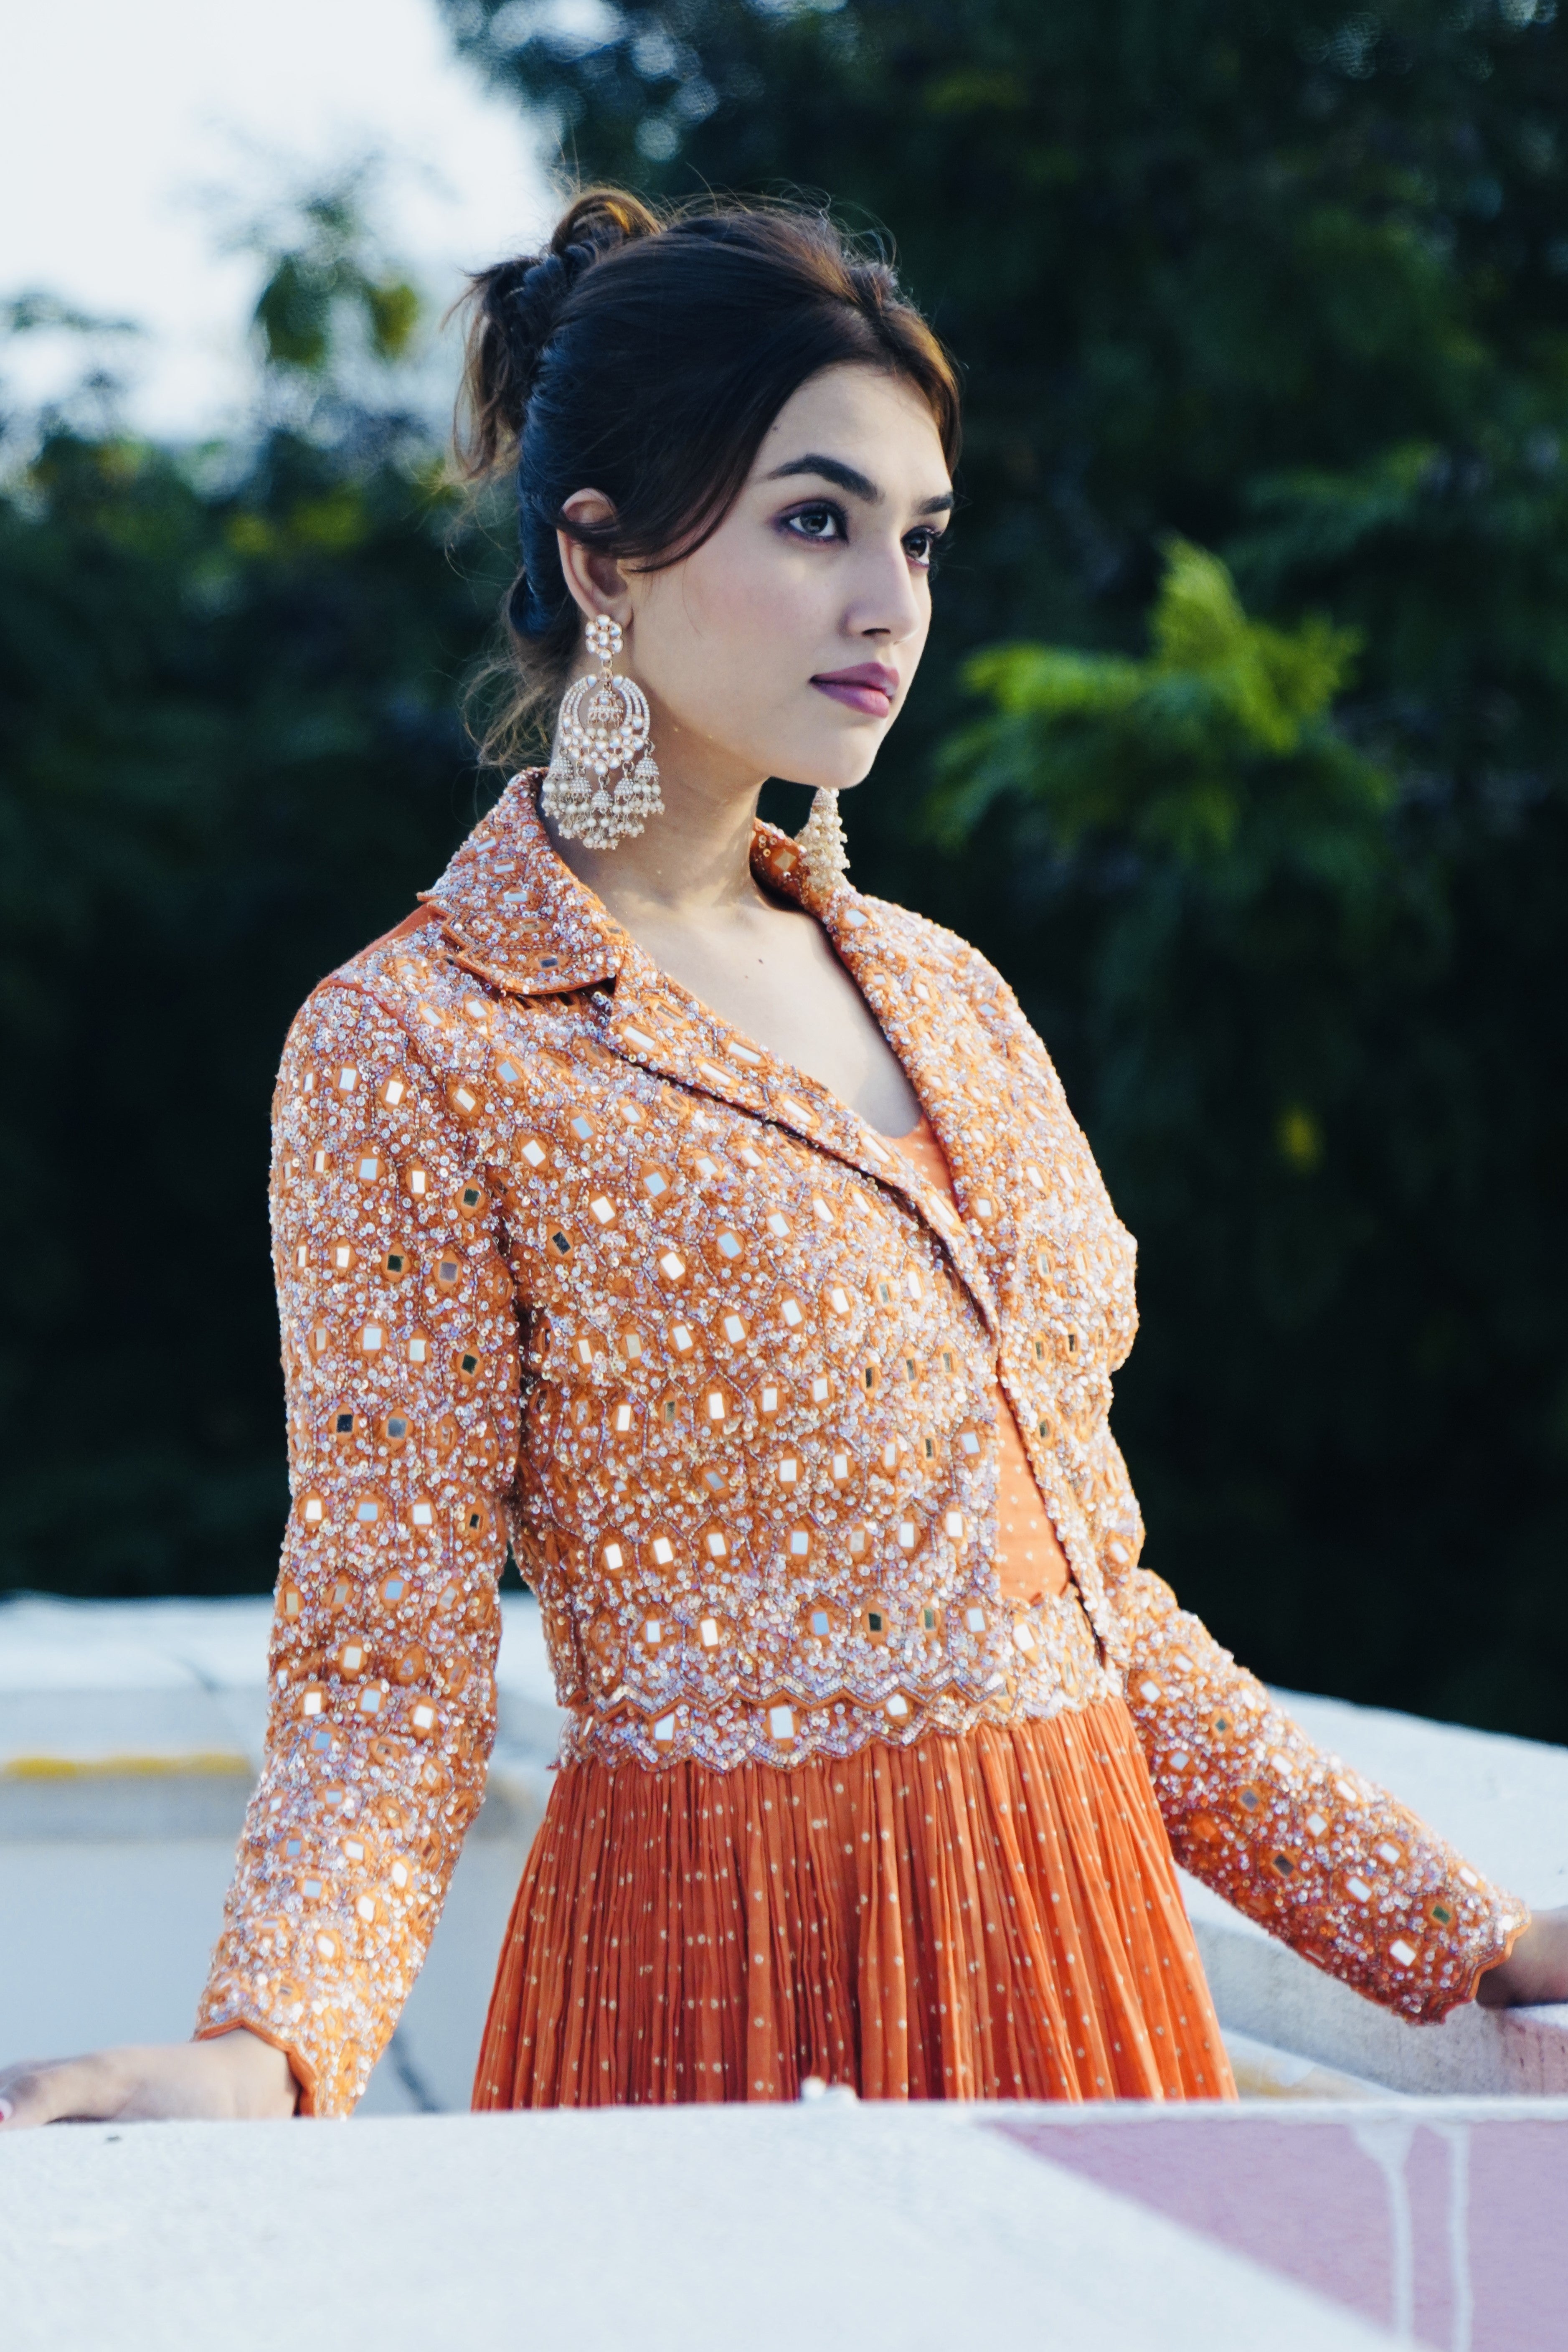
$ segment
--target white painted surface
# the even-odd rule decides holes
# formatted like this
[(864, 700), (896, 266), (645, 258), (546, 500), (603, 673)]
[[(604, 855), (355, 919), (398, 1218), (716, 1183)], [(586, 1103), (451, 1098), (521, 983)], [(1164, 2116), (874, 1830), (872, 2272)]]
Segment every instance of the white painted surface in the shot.
[[(35, 1597), (0, 1604), (0, 1915), (22, 1927), (0, 1941), (0, 2047), (35, 2051), (184, 2031), (212, 1940), (249, 1775), (260, 1757), (269, 1604), (262, 1600), (82, 1604)], [(1458, 2013), (1441, 2028), (1412, 2028), (1322, 1976), (1192, 1881), (1187, 1898), (1226, 2032), (1291, 2061), (1413, 2093), (1568, 2093), (1568, 2010)], [(528, 1838), (543, 1805), (557, 1717), (537, 1609), (526, 1595), (503, 1601), (500, 1738), (482, 1822), (462, 1860), (431, 1960), (374, 2093), (371, 2112), (422, 2095), (442, 2108), (464, 2105), (489, 1985)], [(1313, 1738), (1394, 1790), (1488, 1872), (1539, 1906), (1568, 1900), (1568, 1750), (1288, 1692), (1279, 1696)], [(1255, 2068), (1257, 2089), (1290, 2090), (1271, 2058)], [(82, 1769), (37, 1779), (39, 1763)]]
[[(124, 2042), (184, 2041), (191, 2032), (233, 1862), (232, 1839), (38, 1843), (0, 1842), (0, 2062), (52, 2057)], [(459, 1859), (429, 1957), (359, 2112), (363, 2116), (467, 2110), (495, 1966), (526, 1852), (526, 1837), (473, 1837)]]
[(1196, 2233), (1019, 2148), (953, 2107), (876, 2108), (829, 2099), (801, 2106), (617, 2110), (387, 2122), (343, 2133), (330, 2126), (173, 2125), (0, 2136), (0, 2305), (6, 2343), (31, 2352), (268, 2352), (292, 2341), (426, 2352), (433, 2347), (561, 2347), (563, 2352), (787, 2352), (880, 2345), (923, 2352), (1005, 2345), (1085, 2352), (1369, 2352), (1390, 2336)]
[[(87, 1602), (30, 1595), (0, 1601), (0, 1780), (38, 1763), (192, 1765), (228, 1753), (259, 1767), (266, 1717), (267, 1654), (272, 1605), (267, 1598)], [(498, 1668), (501, 1741), (549, 1751), (558, 1717), (537, 1608), (528, 1595), (511, 1594), (502, 1600), (503, 1637)]]
[[(262, 1749), (268, 1601), (78, 1603), (32, 1596), (0, 1605), (0, 2061), (68, 2053), (121, 2041), (183, 2039), (189, 2033), (218, 1922), (247, 1794)], [(500, 1740), (491, 1769), (489, 1801), (460, 1858), (429, 1958), (360, 2112), (364, 2116), (466, 2110), (495, 1965), (526, 1852), (547, 1792), (545, 1764), (556, 1714), (535, 1607), (524, 1597), (504, 1600)], [(228, 1754), (236, 1770), (213, 1769)]]
[(1223, 2038), (1241, 2101), (1288, 2099), (1341, 2103), (1386, 2099), (1387, 2086), (1320, 2064), (1315, 2059), (1277, 2047), (1226, 2025)]

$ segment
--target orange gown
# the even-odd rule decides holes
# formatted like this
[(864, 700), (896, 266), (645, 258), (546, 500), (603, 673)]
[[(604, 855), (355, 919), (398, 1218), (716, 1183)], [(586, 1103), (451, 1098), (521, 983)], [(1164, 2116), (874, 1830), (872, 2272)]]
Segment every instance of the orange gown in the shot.
[[(1121, 1700), (1059, 1717), (784, 1769), (761, 1764), (726, 1774), (689, 1763), (658, 1774), (587, 1761), (561, 1769), (514, 1906), (483, 2038), (472, 2099), (476, 2108), (795, 2097), (809, 2074), (871, 2097), (1095, 2098), (1234, 2095), (1234, 2084), (1133, 1724)], [(1077, 1612), (1067, 1567), (1008, 1403), (997, 1388), (997, 1571), (1006, 1599)], [(900, 1146), (927, 1182), (954, 1197), (941, 1144), (926, 1118)]]

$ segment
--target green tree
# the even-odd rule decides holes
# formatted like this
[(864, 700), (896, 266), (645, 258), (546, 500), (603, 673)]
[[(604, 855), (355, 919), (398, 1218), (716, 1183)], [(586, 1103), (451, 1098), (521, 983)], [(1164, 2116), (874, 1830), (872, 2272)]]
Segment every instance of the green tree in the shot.
[(527, 105), (552, 116), (577, 169), (658, 191), (820, 189), (847, 220), (883, 225), (969, 377), (964, 503), (916, 711), (848, 818), (858, 877), (968, 931), (1013, 977), (1052, 1046), (1142, 1250), (1144, 1330), (1119, 1389), (1118, 1422), (1149, 1510), (1155, 1559), (1248, 1659), (1284, 1680), (1568, 1737), (1568, 1274), (1563, 1244), (1568, 484), (1568, 42), (1550, 0), (1398, 0), (1377, 15), (1325, 16), (1301, 0), (622, 0), (588, 20), (522, 0), (447, 0), (458, 43)]
[[(477, 814), (473, 770), (458, 718), (458, 688), (488, 623), (496, 588), (483, 536), (466, 530), (428, 435), (398, 407), (415, 297), (375, 260), (340, 197), (309, 206), (300, 235), (268, 255), (257, 320), (275, 421), (241, 446), (176, 454), (57, 420), (0, 497), (0, 1006), (8, 1108), (0, 1144), (5, 1243), (0, 1282), (0, 1584), (97, 1593), (233, 1589), (270, 1583), (286, 1492), (266, 1205), (268, 1100), (285, 1027), (312, 980), (405, 914)], [(378, 362), (389, 363), (376, 403), (362, 388)]]
[(400, 271), (387, 267), (366, 235), (361, 205), (363, 174), (352, 175), (341, 184), (308, 198), (299, 209), (298, 235), (274, 254), (255, 309), (255, 323), (271, 368), (299, 372), (317, 396), (323, 382), (342, 373), (346, 343), (355, 338), (371, 359), (394, 367), (409, 357), (422, 320), (423, 306), (417, 290)]
[[(1248, 1659), (1283, 1680), (1568, 1736), (1568, 1265), (1564, 1265), (1568, 386), (1568, 42), (1549, 0), (1411, 0), (1342, 19), (1280, 0), (666, 0), (584, 8), (447, 0), (455, 37), (528, 108), (552, 116), (577, 166), (665, 193), (806, 186), (898, 236), (905, 270), (967, 367), (970, 424), (960, 523), (917, 706), (849, 819), (857, 877), (965, 929), (1012, 975), (1050, 1044), (1142, 1249), (1144, 1328), (1117, 1404), (1161, 1565)], [(337, 193), (269, 250), (258, 320), (268, 422), (246, 446), (179, 456), (61, 420), (0, 491), (0, 1016), (16, 1109), (0, 1133), (5, 1230), (0, 1580), (70, 1590), (220, 1589), (269, 1579), (282, 1495), (262, 1187), (266, 1096), (283, 1025), (317, 974), (403, 912), (477, 810), (456, 698), (506, 566), (505, 541), (460, 525), (426, 432), (403, 410), (414, 301)]]

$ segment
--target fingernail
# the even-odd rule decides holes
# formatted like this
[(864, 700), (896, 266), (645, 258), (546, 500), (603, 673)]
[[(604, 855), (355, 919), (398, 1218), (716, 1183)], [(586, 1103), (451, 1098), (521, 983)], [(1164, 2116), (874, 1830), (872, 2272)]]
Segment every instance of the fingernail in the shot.
[(0, 2124), (9, 2122), (14, 2115), (14, 2106), (12, 2102), (3, 2095), (0, 2095)]

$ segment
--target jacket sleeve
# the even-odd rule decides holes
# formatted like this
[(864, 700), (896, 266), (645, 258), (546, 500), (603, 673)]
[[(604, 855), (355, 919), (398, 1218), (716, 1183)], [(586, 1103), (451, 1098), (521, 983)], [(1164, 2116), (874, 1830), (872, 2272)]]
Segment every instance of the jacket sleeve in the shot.
[[(1107, 1647), (1121, 1669), (1155, 1793), (1178, 1862), (1248, 1916), (1357, 1991), (1415, 2021), (1435, 2021), (1473, 1996), (1479, 1974), (1505, 1956), (1530, 1916), (1525, 1906), (1500, 1890), (1390, 1795), (1332, 1755), (1321, 1752), (1158, 1578), (1140, 1566), (1142, 1522), (1123, 1460), (1103, 1416), (1110, 1379), (1088, 1434), (1067, 1447), (1068, 1478), (1083, 1514), (1108, 1602)], [(1005, 1061), (1015, 1064), (1026, 1088), (1068, 1112), (1058, 1076), (1007, 985), (971, 950), (954, 970)], [(1109, 1370), (1122, 1360), (1135, 1327), (1129, 1286), (1123, 1328)]]
[(479, 1806), (492, 1737), (504, 1501), (516, 1457), (519, 1352), (511, 1284), (498, 1249), (495, 1205), (462, 1134), (461, 1109), (420, 1065), (406, 1030), (360, 987), (329, 981), (312, 997), (289, 1035), (275, 1098), (272, 1216), (288, 1410), (292, 1506), (276, 1596), (265, 1764), (248, 1811), (197, 2031), (207, 2036), (244, 2024), (286, 2052), (300, 2083), (305, 2112), (342, 2116), (359, 2099), (425, 1956), (464, 1833)]
[(1127, 1696), (1177, 1862), (1250, 1918), (1363, 1995), (1416, 2021), (1436, 2021), (1473, 1996), (1480, 1972), (1505, 1957), (1531, 1915), (1381, 1788), (1313, 1744), (1157, 1577), (1138, 1565), (1142, 1521), (1121, 1455), (1107, 1428), (1096, 1438), (1091, 1517), (1108, 1592), (1125, 1642)]

